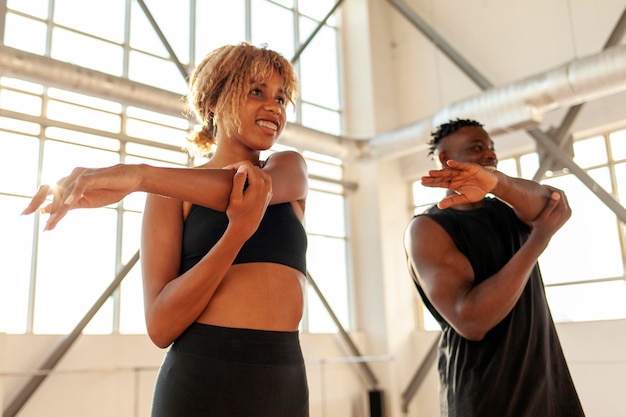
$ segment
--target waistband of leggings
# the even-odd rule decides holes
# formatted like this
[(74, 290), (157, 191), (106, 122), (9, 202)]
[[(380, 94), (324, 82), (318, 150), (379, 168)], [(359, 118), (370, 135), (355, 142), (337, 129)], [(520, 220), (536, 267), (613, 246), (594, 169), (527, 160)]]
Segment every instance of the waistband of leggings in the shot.
[(303, 359), (299, 339), (299, 331), (286, 332), (224, 327), (198, 323), (193, 323), (172, 345), (171, 351), (185, 353), (218, 360), (270, 365), (303, 363)]

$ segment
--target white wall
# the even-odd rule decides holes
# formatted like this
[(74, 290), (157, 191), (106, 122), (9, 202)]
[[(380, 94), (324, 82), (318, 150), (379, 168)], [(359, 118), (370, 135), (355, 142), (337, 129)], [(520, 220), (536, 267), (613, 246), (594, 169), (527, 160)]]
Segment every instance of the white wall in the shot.
[[(32, 398), (18, 415), (22, 417), (35, 416), (148, 416), (153, 382), (164, 352), (152, 345), (146, 336), (94, 336), (80, 337), (52, 374), (46, 378)], [(6, 408), (30, 378), (29, 372), (37, 371), (40, 365), (61, 340), (61, 336), (6, 335), (3, 340), (4, 357), (3, 362), (4, 402), (2, 409)]]
[(626, 403), (623, 398), (626, 387), (626, 320), (583, 323), (571, 323), (558, 325), (558, 330), (574, 381), (577, 387), (581, 401), (588, 417), (626, 417)]
[[(156, 371), (165, 352), (155, 347), (144, 336), (81, 336), (76, 344), (61, 362), (53, 374), (49, 376), (18, 415), (22, 417), (62, 416), (67, 417), (148, 417)], [(626, 417), (626, 403), (622, 400), (626, 384), (626, 320), (559, 324), (557, 327), (576, 387), (588, 417)], [(306, 360), (310, 391), (311, 417), (369, 417), (367, 387), (355, 364), (339, 362), (347, 353), (337, 336), (302, 334), (301, 339)], [(386, 375), (385, 381), (381, 378), (386, 417), (438, 417), (438, 378), (433, 364), (425, 381), (408, 406), (408, 414), (403, 414), (401, 408), (401, 396), (432, 342), (436, 339), (437, 332), (416, 331), (394, 335), (400, 341), (388, 352), (389, 358), (382, 355), (374, 358), (373, 368), (377, 376)], [(60, 339), (56, 336), (0, 335), (0, 388), (1, 410), (6, 407), (26, 381), (26, 373), (36, 370), (49, 351)], [(354, 337), (363, 353), (371, 354), (365, 335), (356, 333)]]
[[(557, 328), (573, 379), (587, 417), (626, 417), (626, 403), (622, 400), (626, 386), (626, 320), (558, 324)], [(409, 405), (409, 412), (406, 417), (438, 417), (437, 378), (434, 366), (430, 371), (424, 385)], [(424, 344), (431, 335), (417, 332), (416, 337)], [(389, 416), (402, 416), (397, 411)]]
[[(111, 417), (149, 417), (152, 393), (157, 371), (165, 352), (152, 344), (146, 336), (136, 335), (83, 335), (63, 358), (53, 372), (45, 380), (19, 413), (19, 417)], [(311, 417), (340, 417), (367, 415), (368, 405), (368, 388), (358, 366), (350, 360), (349, 353), (337, 335), (319, 335), (301, 334), (301, 341), (306, 363), (309, 383)], [(0, 334), (0, 401), (0, 409), (4, 410), (15, 397), (60, 340), (61, 336), (10, 335)], [(368, 351), (362, 334), (354, 333), (352, 337), (360, 350)], [(374, 362), (385, 363), (390, 359), (383, 356), (374, 358)]]

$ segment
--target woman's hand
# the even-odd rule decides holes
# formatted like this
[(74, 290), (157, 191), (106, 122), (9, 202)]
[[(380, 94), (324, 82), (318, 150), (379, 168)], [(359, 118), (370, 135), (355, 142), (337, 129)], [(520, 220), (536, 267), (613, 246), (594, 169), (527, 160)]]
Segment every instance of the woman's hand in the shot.
[(247, 240), (257, 229), (264, 215), (272, 196), (272, 184), (271, 177), (249, 161), (243, 161), (229, 166), (232, 169), (236, 168), (236, 172), (233, 178), (233, 185), (226, 213), (229, 219), (229, 223), (228, 230), (236, 230), (237, 235)]
[[(118, 202), (130, 193), (139, 189), (141, 178), (138, 165), (129, 165), (119, 164), (111, 167), (93, 169), (85, 168), (75, 168), (69, 176), (63, 178), (53, 185), (41, 185), (22, 214), (31, 214), (38, 209), (43, 213), (51, 214), (43, 230), (52, 230), (69, 210), (79, 208), (92, 208), (101, 207)], [(52, 195), (52, 201), (47, 200)]]

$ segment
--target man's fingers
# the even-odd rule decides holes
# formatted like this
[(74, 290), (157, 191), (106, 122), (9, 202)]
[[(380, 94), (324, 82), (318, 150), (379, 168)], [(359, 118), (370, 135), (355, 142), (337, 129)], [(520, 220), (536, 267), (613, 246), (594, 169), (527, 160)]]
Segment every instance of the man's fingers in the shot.
[(541, 216), (547, 217), (551, 215), (558, 206), (560, 202), (561, 198), (561, 195), (557, 192), (552, 192), (548, 201), (541, 214)]
[(561, 194), (558, 192), (552, 192), (550, 198), (551, 200), (555, 200), (557, 201), (561, 199)]
[(437, 205), (442, 210), (453, 206), (459, 204), (461, 204), (467, 201), (465, 197), (459, 194), (455, 194), (446, 197), (440, 201)]

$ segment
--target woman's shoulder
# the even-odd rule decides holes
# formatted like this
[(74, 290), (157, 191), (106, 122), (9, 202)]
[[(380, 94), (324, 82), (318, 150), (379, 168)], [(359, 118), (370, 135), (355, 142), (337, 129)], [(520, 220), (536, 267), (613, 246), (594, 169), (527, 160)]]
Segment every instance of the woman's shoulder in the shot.
[(274, 162), (280, 160), (282, 164), (282, 162), (305, 163), (305, 159), (300, 152), (293, 150), (283, 150), (285, 151), (280, 151), (273, 153), (266, 158), (263, 164), (267, 164), (270, 160)]

